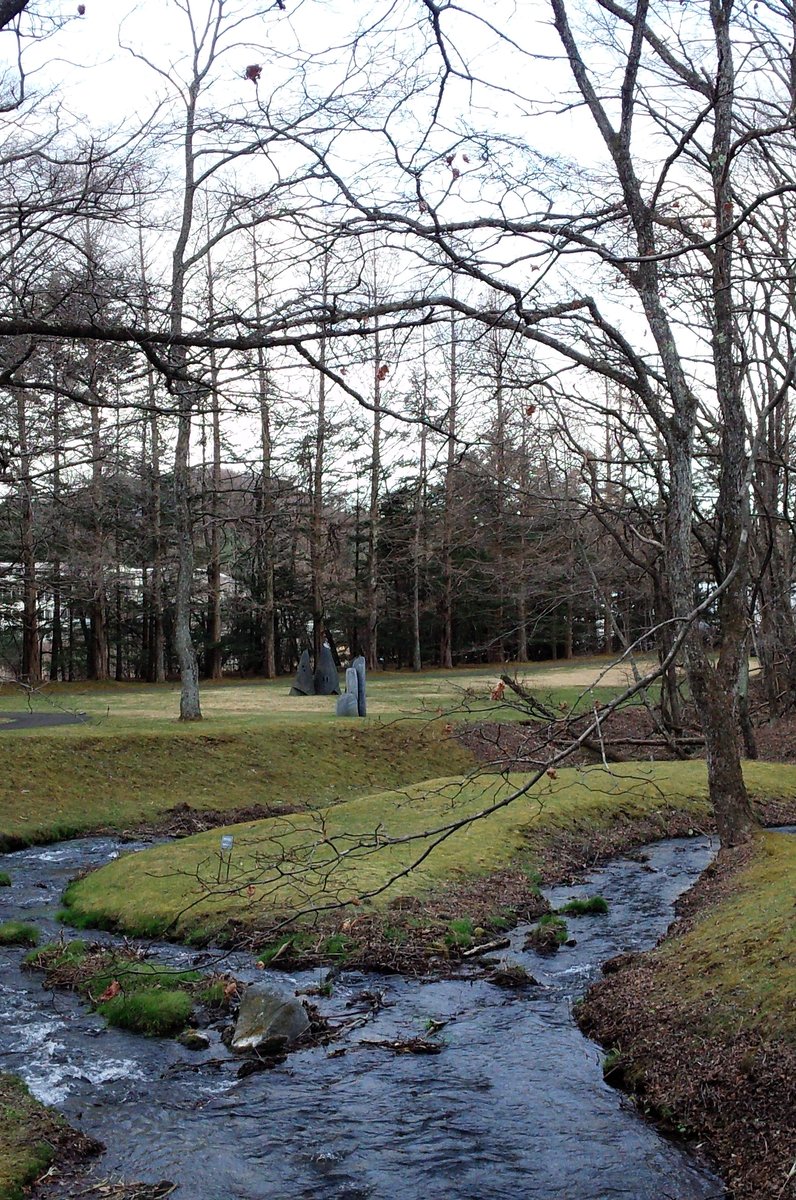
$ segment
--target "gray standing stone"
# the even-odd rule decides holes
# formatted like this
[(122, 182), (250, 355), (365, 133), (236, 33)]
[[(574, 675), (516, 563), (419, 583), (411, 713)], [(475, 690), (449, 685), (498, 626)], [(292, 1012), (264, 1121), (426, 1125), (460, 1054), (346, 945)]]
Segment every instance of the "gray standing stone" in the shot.
[(305, 650), (302, 654), (299, 662), (295, 679), (290, 691), (290, 695), (302, 695), (309, 696), (315, 694), (315, 688), (314, 677), (310, 661), (309, 651)]
[(324, 644), (320, 652), (316, 666), (314, 678), (315, 694), (320, 695), (339, 695), (340, 691), (338, 674), (332, 653), (328, 645)]
[(337, 716), (346, 717), (358, 717), (358, 677), (356, 671), (350, 667), (346, 671), (346, 691), (338, 698), (336, 709)]
[(257, 1049), (279, 1052), (293, 1045), (311, 1026), (305, 1007), (295, 996), (280, 990), (271, 984), (263, 982), (249, 985), (243, 994), (231, 1044), (233, 1051)]
[(358, 705), (358, 716), (365, 717), (367, 712), (366, 701), (366, 664), (363, 656), (358, 656), (354, 660), (352, 665), (358, 676), (358, 689), (357, 693)]
[(336, 715), (339, 717), (358, 717), (358, 713), (357, 700), (355, 695), (349, 692), (346, 692), (338, 697), (336, 704)]

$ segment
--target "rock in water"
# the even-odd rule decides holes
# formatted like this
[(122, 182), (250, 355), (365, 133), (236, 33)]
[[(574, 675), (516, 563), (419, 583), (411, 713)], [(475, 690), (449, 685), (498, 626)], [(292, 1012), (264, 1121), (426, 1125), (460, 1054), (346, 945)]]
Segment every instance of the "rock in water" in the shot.
[(206, 1050), (211, 1046), (210, 1038), (203, 1032), (193, 1029), (187, 1029), (176, 1038), (177, 1042), (189, 1050), (196, 1051), (201, 1051)]
[(320, 652), (316, 666), (314, 678), (315, 694), (320, 695), (338, 695), (340, 691), (338, 674), (332, 653), (328, 645), (324, 644)]
[(294, 996), (279, 990), (271, 984), (263, 982), (249, 985), (243, 995), (230, 1047), (235, 1051), (258, 1049), (262, 1051), (278, 1053), (293, 1045), (310, 1028), (310, 1022), (304, 1005)]
[(302, 695), (309, 696), (315, 694), (315, 688), (314, 677), (310, 661), (309, 651), (305, 650), (302, 654), (299, 662), (295, 679), (290, 691), (290, 695)]
[(366, 716), (366, 664), (363, 656), (358, 656), (354, 660), (352, 665), (358, 676), (358, 689), (357, 693), (358, 707), (358, 714), (361, 718)]

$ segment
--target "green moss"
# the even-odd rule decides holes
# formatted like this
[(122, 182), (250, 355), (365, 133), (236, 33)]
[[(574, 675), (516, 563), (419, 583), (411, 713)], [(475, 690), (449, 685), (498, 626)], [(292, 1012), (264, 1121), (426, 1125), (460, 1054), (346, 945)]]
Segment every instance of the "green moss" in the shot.
[(118, 981), (124, 994), (128, 996), (143, 990), (150, 991), (154, 989), (174, 990), (180, 985), (199, 983), (202, 977), (197, 971), (178, 971), (150, 961), (131, 961), (123, 959), (112, 959), (103, 970), (91, 976), (80, 989), (86, 993), (97, 996), (102, 994), (114, 980)]
[(109, 1024), (148, 1036), (167, 1036), (181, 1031), (187, 1024), (193, 1006), (191, 997), (185, 992), (160, 988), (142, 988), (127, 994), (120, 994), (107, 1001), (98, 1004), (97, 1008)]
[(604, 897), (597, 895), (592, 897), (574, 898), (559, 908), (558, 912), (566, 916), (580, 916), (594, 914), (607, 914), (609, 910), (608, 904)]
[(78, 964), (85, 959), (87, 952), (86, 942), (78, 939), (56, 943), (50, 943), (32, 950), (24, 957), (23, 961), (26, 966), (42, 969), (68, 965), (73, 966)]
[(569, 935), (566, 921), (562, 917), (552, 913), (543, 915), (539, 920), (537, 924), (539, 929), (550, 933), (560, 945), (565, 944)]
[(353, 939), (342, 933), (336, 933), (329, 937), (325, 940), (321, 949), (321, 954), (326, 958), (337, 960), (343, 962), (353, 953), (356, 948), (356, 943)]
[(217, 1007), (225, 1004), (226, 1000), (225, 986), (223, 981), (218, 980), (206, 987), (200, 988), (196, 991), (196, 996), (198, 1000), (210, 1007)]
[(11, 920), (0, 925), (0, 945), (9, 946), (15, 945), (32, 947), (37, 945), (39, 940), (39, 933), (37, 928), (31, 924), (16, 920)]
[(9, 874), (4, 871), (0, 871), (0, 887), (7, 887), (11, 886), (11, 878)]

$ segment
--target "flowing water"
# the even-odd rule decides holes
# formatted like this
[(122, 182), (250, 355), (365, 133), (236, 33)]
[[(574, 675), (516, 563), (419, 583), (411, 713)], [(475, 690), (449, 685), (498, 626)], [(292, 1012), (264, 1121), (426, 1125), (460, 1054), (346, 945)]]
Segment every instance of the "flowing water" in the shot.
[[(383, 993), (384, 1008), (337, 1044), (296, 1052), (275, 1069), (238, 1080), (235, 1061), (217, 1040), (199, 1055), (169, 1040), (149, 1040), (108, 1028), (70, 995), (43, 990), (40, 975), (20, 971), (21, 951), (0, 949), (0, 1069), (20, 1074), (39, 1098), (55, 1105), (77, 1126), (106, 1143), (106, 1153), (90, 1168), (94, 1177), (176, 1181), (179, 1200), (259, 1200), (357, 1198), (379, 1200), (700, 1200), (725, 1195), (720, 1181), (682, 1148), (662, 1138), (602, 1079), (600, 1050), (578, 1033), (570, 1007), (609, 956), (651, 946), (671, 920), (673, 902), (707, 865), (715, 849), (705, 838), (672, 840), (647, 847), (648, 863), (618, 859), (576, 888), (557, 888), (547, 893), (555, 906), (576, 894), (603, 894), (611, 907), (608, 915), (569, 919), (577, 944), (548, 959), (522, 950), (524, 928), (514, 931), (506, 957), (525, 966), (543, 986), (509, 993), (476, 977), (423, 983), (394, 977), (343, 975), (323, 1010), (333, 1021), (357, 1010), (345, 1007), (364, 989)], [(0, 893), (3, 914), (34, 921), (47, 939), (59, 931), (55, 918), (62, 887), (78, 872), (136, 848), (106, 838), (82, 840), (0, 856), (0, 870), (9, 870), (14, 884)], [(445, 1021), (443, 1052), (436, 1056), (395, 1055), (367, 1041), (425, 1036), (428, 1021)], [(174, 963), (193, 964), (197, 953), (169, 946), (163, 951)], [(264, 978), (239, 956), (230, 963), (241, 978)], [(290, 976), (298, 989), (318, 982), (319, 971)]]

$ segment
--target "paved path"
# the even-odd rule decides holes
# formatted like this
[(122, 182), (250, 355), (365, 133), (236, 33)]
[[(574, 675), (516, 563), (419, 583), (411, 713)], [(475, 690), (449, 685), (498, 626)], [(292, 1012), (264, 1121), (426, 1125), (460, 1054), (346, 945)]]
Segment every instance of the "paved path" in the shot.
[(18, 729), (39, 728), (88, 723), (88, 719), (84, 715), (61, 712), (48, 713), (25, 711), (0, 711), (0, 733), (10, 730)]

